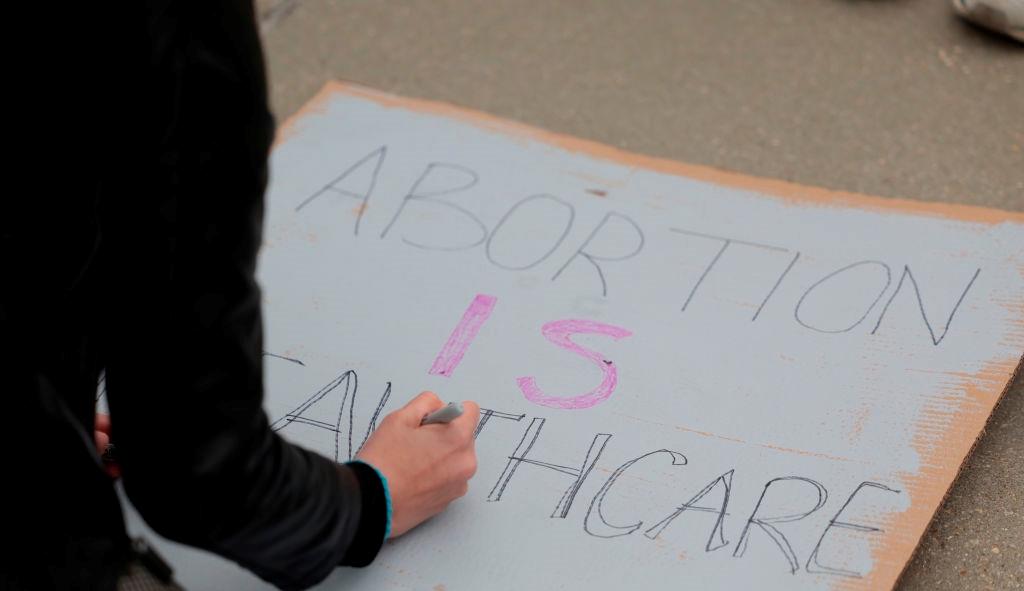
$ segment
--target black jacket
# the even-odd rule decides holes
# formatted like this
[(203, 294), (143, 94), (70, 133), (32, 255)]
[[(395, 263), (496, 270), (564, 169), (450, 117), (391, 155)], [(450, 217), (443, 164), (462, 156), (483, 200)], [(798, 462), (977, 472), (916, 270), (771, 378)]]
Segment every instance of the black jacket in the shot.
[(42, 90), (32, 116), (26, 117), (34, 141), (20, 146), (34, 185), (6, 198), (17, 204), (3, 216), (0, 320), (3, 340), (5, 421), (4, 541), (0, 587), (112, 588), (129, 551), (121, 510), (112, 482), (102, 471), (92, 440), (98, 374), (104, 367), (111, 421), (127, 494), (149, 525), (164, 536), (226, 556), (283, 588), (305, 587), (322, 579), (337, 565), (368, 565), (382, 544), (386, 519), (382, 485), (371, 467), (341, 465), (286, 442), (271, 431), (262, 408), (260, 293), (254, 279), (273, 122), (268, 109), (263, 63), (252, 7), (248, 2), (203, 0), (199, 2), (70, 3), (88, 6), (54, 6), (46, 41), (66, 49), (36, 70)]

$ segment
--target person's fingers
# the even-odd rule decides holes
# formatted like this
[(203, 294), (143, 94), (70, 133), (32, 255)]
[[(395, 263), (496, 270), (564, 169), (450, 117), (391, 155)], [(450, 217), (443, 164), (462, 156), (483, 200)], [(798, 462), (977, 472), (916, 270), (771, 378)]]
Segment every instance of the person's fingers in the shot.
[(109, 435), (105, 432), (98, 430), (94, 430), (94, 439), (97, 451), (101, 456), (105, 451), (110, 441)]
[(465, 400), (462, 404), (463, 408), (463, 413), (448, 425), (448, 432), (456, 439), (463, 443), (467, 443), (472, 440), (472, 435), (479, 421), (480, 412), (479, 407), (475, 402)]
[(471, 479), (475, 474), (478, 466), (475, 451), (471, 449), (469, 449), (460, 460), (459, 465), (460, 471), (458, 475), (459, 477), (464, 483)]
[(405, 422), (411, 425), (418, 426), (424, 416), (444, 406), (444, 404), (436, 394), (426, 390), (414, 398), (402, 408), (399, 412)]
[(94, 423), (94, 430), (105, 433), (105, 434), (109, 435), (110, 431), (110, 417), (106, 414), (96, 413)]
[(470, 426), (471, 431), (475, 430), (480, 418), (480, 407), (475, 401), (463, 401), (463, 406), (464, 412), (461, 418), (465, 418)]

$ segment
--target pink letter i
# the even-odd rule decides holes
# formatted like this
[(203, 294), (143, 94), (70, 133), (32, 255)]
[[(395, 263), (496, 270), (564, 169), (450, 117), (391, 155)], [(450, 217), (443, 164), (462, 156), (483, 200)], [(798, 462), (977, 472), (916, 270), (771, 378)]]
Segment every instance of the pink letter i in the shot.
[(468, 348), (491, 313), (496, 302), (496, 297), (483, 294), (477, 294), (437, 356), (428, 373), (432, 375), (439, 375), (450, 377)]

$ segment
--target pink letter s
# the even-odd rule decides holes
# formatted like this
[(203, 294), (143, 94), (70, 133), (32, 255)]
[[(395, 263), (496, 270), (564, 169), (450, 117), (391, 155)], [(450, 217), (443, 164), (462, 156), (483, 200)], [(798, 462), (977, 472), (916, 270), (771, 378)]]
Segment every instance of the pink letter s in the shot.
[(589, 408), (604, 401), (612, 394), (617, 382), (617, 372), (613, 362), (605, 359), (603, 355), (574, 343), (570, 337), (575, 334), (597, 334), (609, 336), (617, 340), (632, 335), (630, 331), (622, 328), (594, 321), (566, 319), (549, 322), (543, 325), (542, 332), (545, 338), (559, 347), (573, 352), (593, 361), (603, 371), (603, 380), (596, 388), (584, 394), (572, 397), (561, 397), (544, 394), (538, 387), (533, 377), (521, 377), (516, 380), (526, 399), (537, 404), (554, 408), (573, 409)]

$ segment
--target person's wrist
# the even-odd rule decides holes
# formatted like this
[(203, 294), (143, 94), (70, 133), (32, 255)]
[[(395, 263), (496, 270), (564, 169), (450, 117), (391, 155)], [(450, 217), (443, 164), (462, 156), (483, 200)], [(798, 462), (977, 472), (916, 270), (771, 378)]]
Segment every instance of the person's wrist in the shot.
[(384, 514), (382, 543), (389, 538), (392, 530), (393, 514), (393, 508), (389, 484), (387, 478), (382, 471), (372, 464), (362, 459), (357, 459), (347, 463), (351, 466), (355, 464), (362, 468), (368, 468), (374, 476), (379, 484), (382, 495)]
[(361, 459), (357, 459), (349, 463), (359, 463), (371, 468), (379, 479), (382, 488), (385, 507), (385, 520), (383, 541), (387, 541), (390, 537), (392, 529), (393, 513), (393, 508), (389, 484), (387, 478), (382, 471), (372, 464)]
[(359, 490), (359, 519), (347, 552), (339, 564), (343, 566), (363, 567), (372, 563), (383, 544), (385, 534), (389, 528), (389, 522), (385, 484), (375, 467), (361, 461), (351, 461), (339, 467), (347, 472), (356, 480)]

